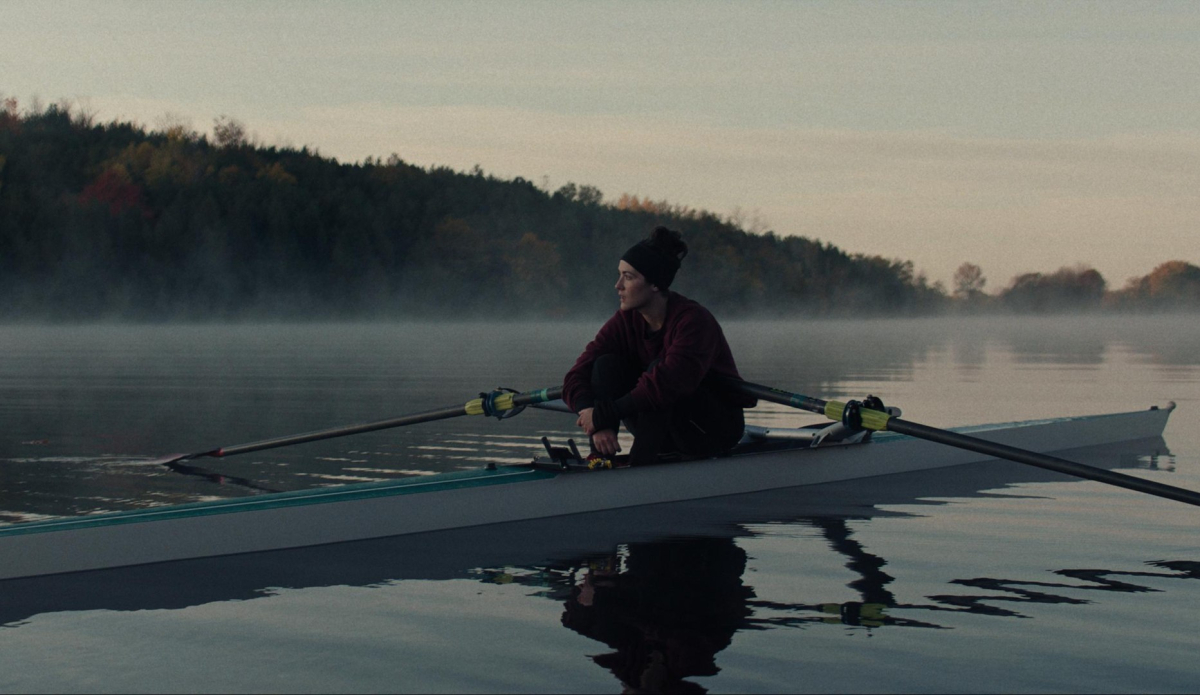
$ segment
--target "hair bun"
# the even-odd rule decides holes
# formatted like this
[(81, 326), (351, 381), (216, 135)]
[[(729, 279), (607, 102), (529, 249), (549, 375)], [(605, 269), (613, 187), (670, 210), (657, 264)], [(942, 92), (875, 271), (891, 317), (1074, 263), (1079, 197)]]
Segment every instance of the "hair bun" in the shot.
[(681, 260), (688, 254), (688, 246), (683, 242), (681, 233), (663, 226), (658, 226), (651, 233), (648, 239), (649, 243), (672, 258)]

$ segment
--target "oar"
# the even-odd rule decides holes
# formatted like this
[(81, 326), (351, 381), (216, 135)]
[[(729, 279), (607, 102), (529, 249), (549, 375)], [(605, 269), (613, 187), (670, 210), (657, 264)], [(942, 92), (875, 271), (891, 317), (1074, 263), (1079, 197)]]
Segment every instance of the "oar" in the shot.
[(351, 425), (248, 443), (223, 447), (193, 454), (173, 454), (153, 461), (165, 465), (202, 457), (223, 457), (368, 432), (470, 415), (500, 416), (523, 407), (555, 400), (561, 397), (562, 391), (561, 386), (522, 393), (498, 390), (469, 401), (463, 405), (417, 413), (381, 421)]
[(1194, 505), (1200, 506), (1200, 492), (1163, 484), (1067, 460), (905, 420), (882, 411), (865, 408), (854, 402), (827, 401), (748, 382), (729, 379), (724, 382), (733, 390), (763, 400), (821, 414), (835, 421), (844, 422), (850, 408), (850, 418), (860, 419), (861, 428), (873, 430), (885, 430), (1042, 468)]

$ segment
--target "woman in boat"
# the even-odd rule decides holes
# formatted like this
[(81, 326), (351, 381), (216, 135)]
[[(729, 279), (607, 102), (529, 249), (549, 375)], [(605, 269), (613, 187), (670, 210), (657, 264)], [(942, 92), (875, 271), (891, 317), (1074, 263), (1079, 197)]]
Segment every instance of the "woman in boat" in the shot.
[(715, 456), (732, 448), (741, 439), (744, 428), (743, 409), (755, 405), (755, 399), (720, 389), (721, 378), (740, 378), (729, 346), (714, 315), (698, 303), (669, 289), (688, 250), (679, 232), (659, 226), (647, 238), (631, 247), (619, 260), (616, 288), (621, 307), (601, 328), (563, 380), (564, 401), (578, 414), (577, 424), (590, 436), (593, 454), (610, 459), (620, 450), (616, 433), (622, 422), (634, 436), (630, 465), (654, 463), (660, 453), (678, 453), (695, 457)]

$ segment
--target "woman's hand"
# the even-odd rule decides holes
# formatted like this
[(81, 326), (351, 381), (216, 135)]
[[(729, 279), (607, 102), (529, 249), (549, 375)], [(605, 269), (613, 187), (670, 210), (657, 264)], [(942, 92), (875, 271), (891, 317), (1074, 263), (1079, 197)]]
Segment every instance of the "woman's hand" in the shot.
[(591, 438), (592, 446), (596, 453), (606, 456), (612, 456), (621, 450), (618, 440), (616, 431), (611, 429), (596, 431), (593, 421), (593, 408), (587, 408), (580, 411), (576, 424)]
[(616, 431), (612, 430), (603, 430), (595, 433), (591, 437), (592, 445), (595, 452), (607, 457), (611, 457), (621, 450)]
[(584, 432), (590, 436), (594, 434), (595, 430), (593, 422), (593, 408), (586, 408), (580, 411), (576, 424), (584, 430)]

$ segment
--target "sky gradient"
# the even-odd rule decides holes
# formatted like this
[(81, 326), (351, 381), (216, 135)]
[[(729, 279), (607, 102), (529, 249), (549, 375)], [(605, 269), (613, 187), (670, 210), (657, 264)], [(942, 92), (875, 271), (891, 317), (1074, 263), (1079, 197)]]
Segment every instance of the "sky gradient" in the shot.
[(598, 186), (610, 200), (626, 193), (741, 217), (758, 228), (826, 240), (848, 251), (912, 260), (932, 280), (947, 281), (964, 260), (982, 265), (990, 291), (1005, 287), (1014, 274), (1083, 263), (1099, 269), (1113, 288), (1169, 259), (1200, 261), (1200, 3), (810, 2), (283, 2), (32, 2), (4, 0), (0, 2), (0, 94), (30, 101), (80, 100), (102, 120), (134, 120), (153, 128), (168, 114), (205, 133), (222, 113), (242, 120), (263, 144), (309, 146), (346, 162), (395, 153), (410, 163), (523, 177), (552, 189), (570, 181)]

